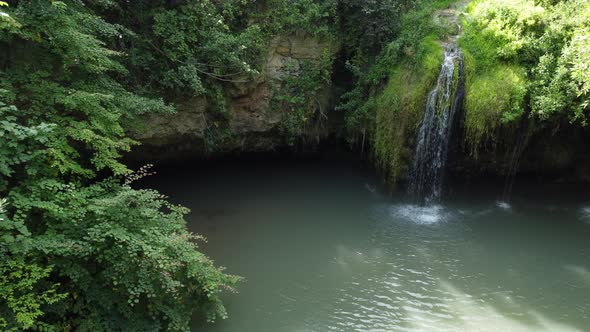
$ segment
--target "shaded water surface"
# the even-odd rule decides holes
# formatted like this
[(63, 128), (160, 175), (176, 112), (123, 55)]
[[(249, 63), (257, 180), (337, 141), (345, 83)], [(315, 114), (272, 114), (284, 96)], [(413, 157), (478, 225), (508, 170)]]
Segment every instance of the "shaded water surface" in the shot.
[(217, 165), (208, 169), (165, 170), (150, 180), (151, 184), (193, 210), (188, 219), (192, 230), (206, 236), (210, 241), (201, 248), (219, 264), (228, 267), (228, 272), (246, 277), (238, 293), (225, 296), (230, 319), (213, 324), (203, 324), (195, 320), (193, 331), (228, 332), (379, 331), (588, 331), (590, 327), (590, 199), (580, 191), (565, 187), (515, 186), (512, 208), (496, 203), (495, 198), (503, 188), (488, 187), (463, 193), (440, 205), (421, 207), (383, 193), (376, 178), (345, 163), (299, 162), (243, 162)]

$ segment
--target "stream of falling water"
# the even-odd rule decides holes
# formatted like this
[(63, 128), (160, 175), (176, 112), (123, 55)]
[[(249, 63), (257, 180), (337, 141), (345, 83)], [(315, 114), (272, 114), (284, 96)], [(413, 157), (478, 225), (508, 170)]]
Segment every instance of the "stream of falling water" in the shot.
[(418, 132), (416, 149), (412, 168), (410, 173), (409, 190), (410, 194), (428, 202), (435, 202), (440, 201), (443, 191), (444, 172), (448, 157), (455, 116), (462, 105), (464, 90), (463, 58), (457, 43), (454, 41), (446, 45), (444, 59), (436, 86), (430, 93), (428, 97), (425, 113)]

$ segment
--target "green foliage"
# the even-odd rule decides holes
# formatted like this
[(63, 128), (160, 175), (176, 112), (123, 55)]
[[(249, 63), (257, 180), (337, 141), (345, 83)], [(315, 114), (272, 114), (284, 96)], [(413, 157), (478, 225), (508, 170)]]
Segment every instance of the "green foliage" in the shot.
[(8, 3), (4, 2), (5, 1), (0, 1), (0, 30), (9, 31), (13, 32), (18, 30), (21, 26), (11, 15), (4, 10), (2, 10), (2, 7), (8, 7)]
[[(474, 74), (470, 71), (466, 79), (469, 83), (466, 88), (465, 105), (465, 142), (473, 157), (477, 157), (478, 151), (482, 144), (488, 144), (490, 149), (497, 143), (498, 131), (503, 122), (511, 122), (522, 115), (524, 98), (526, 91), (524, 70), (516, 66), (502, 65)], [(472, 61), (466, 54), (466, 66), (470, 68)]]
[[(172, 96), (190, 96), (207, 94), (209, 90), (228, 84), (248, 82), (260, 73), (266, 49), (275, 35), (306, 32), (319, 37), (333, 37), (333, 22), (335, 18), (335, 2), (331, 0), (320, 1), (300, 0), (295, 1), (273, 0), (258, 4), (243, 0), (223, 1), (206, 0), (197, 2), (143, 1), (116, 4), (117, 20), (127, 28), (121, 51), (129, 55), (127, 62), (132, 71), (131, 84), (144, 91), (162, 93)], [(128, 12), (139, 13), (131, 17)]]
[(284, 111), (282, 123), (281, 124), (282, 129), (290, 144), (294, 144), (296, 140), (303, 137), (309, 125), (321, 123), (326, 117), (325, 112), (322, 108), (323, 103), (321, 99), (325, 96), (325, 87), (330, 85), (333, 59), (328, 49), (324, 49), (322, 57), (318, 61), (310, 60), (299, 60), (291, 59), (286, 66), (286, 74), (273, 95), (272, 107), (276, 111)]
[[(154, 79), (161, 83), (164, 88), (185, 94), (203, 94), (206, 89), (202, 82), (207, 79), (224, 81), (233, 80), (238, 76), (246, 76), (257, 72), (248, 64), (257, 61), (261, 54), (262, 42), (259, 25), (251, 25), (239, 31), (231, 31), (222, 13), (228, 7), (223, 7), (221, 12), (212, 1), (203, 1), (199, 3), (192, 2), (173, 9), (162, 8), (156, 10), (153, 19), (153, 36), (149, 36), (146, 46), (154, 48), (164, 56), (163, 71), (156, 71)], [(156, 68), (156, 63), (148, 63), (149, 68)]]
[(431, 41), (442, 38), (446, 31), (433, 19), (433, 13), (439, 9), (445, 8), (453, 1), (443, 0), (436, 1), (418, 1), (413, 4), (414, 8), (400, 17), (400, 31), (390, 31), (395, 34), (396, 38), (380, 48), (384, 48), (375, 59), (367, 54), (357, 53), (348, 63), (348, 67), (355, 77), (355, 84), (353, 88), (342, 96), (343, 101), (338, 108), (346, 112), (347, 126), (350, 136), (358, 138), (358, 133), (370, 131), (375, 117), (374, 111), (364, 105), (367, 100), (370, 105), (371, 96), (379, 93), (387, 82), (391, 81), (390, 76), (400, 64), (407, 66), (422, 66), (422, 62), (430, 62), (430, 64), (440, 64), (440, 59), (434, 59), (430, 56), (435, 52), (440, 52), (440, 47)]
[[(99, 17), (94, 10), (116, 10), (117, 2), (96, 2), (31, 0), (15, 2), (9, 9), (2, 5), (0, 16), (0, 157), (0, 196), (8, 198), (8, 207), (2, 202), (0, 218), (0, 329), (9, 331), (30, 329), (67, 331), (156, 330), (187, 330), (193, 312), (203, 313), (210, 320), (227, 316), (218, 295), (221, 290), (232, 288), (238, 278), (226, 275), (199, 251), (195, 241), (198, 237), (188, 232), (184, 220), (186, 209), (171, 205), (156, 191), (132, 189), (127, 183), (121, 184), (122, 176), (130, 172), (120, 159), (136, 143), (127, 137), (125, 129), (143, 113), (172, 112), (173, 108), (159, 98), (151, 98), (148, 90), (134, 89), (131, 81), (121, 79), (130, 73), (128, 59), (116, 46), (122, 37), (132, 34), (127, 28)], [(171, 58), (177, 49), (168, 44)]]
[[(21, 4), (14, 9), (14, 17), (22, 23), (22, 28), (13, 33), (3, 34), (0, 41), (8, 51), (3, 60), (7, 65), (0, 77), (4, 85), (14, 89), (14, 103), (21, 111), (19, 120), (23, 125), (34, 127), (45, 124), (56, 124), (55, 128), (47, 139), (47, 162), (61, 174), (91, 178), (96, 171), (109, 170), (117, 174), (124, 174), (128, 169), (116, 160), (135, 143), (126, 137), (122, 122), (130, 119), (139, 113), (134, 103), (151, 110), (157, 109), (170, 110), (162, 101), (150, 100), (131, 94), (123, 89), (110, 75), (126, 71), (115, 59), (118, 53), (107, 48), (100, 37), (116, 33), (116, 27), (103, 21), (80, 8), (74, 3), (67, 5), (61, 2), (32, 1)], [(81, 152), (93, 154), (89, 161)], [(24, 114), (34, 114), (33, 118)]]
[(524, 100), (527, 89), (526, 73), (522, 66), (510, 61), (509, 51), (499, 51), (506, 43), (506, 38), (490, 30), (482, 31), (474, 26), (472, 20), (463, 20), (464, 34), (461, 38), (460, 43), (464, 56), (466, 72), (465, 121), (465, 145), (473, 157), (477, 158), (479, 149), (485, 147), (492, 149), (497, 143), (498, 132), (502, 122), (510, 122), (520, 117), (524, 112)]
[(253, 19), (261, 24), (265, 32), (271, 37), (280, 34), (288, 34), (305, 33), (320, 38), (333, 38), (337, 31), (337, 24), (338, 17), (336, 0), (268, 0), (264, 2), (262, 10), (253, 12)]
[(28, 329), (35, 327), (53, 327), (42, 321), (45, 307), (55, 304), (65, 298), (66, 294), (57, 292), (58, 284), (53, 284), (47, 280), (54, 266), (42, 266), (32, 260), (29, 252), (32, 245), (31, 234), (23, 223), (10, 220), (6, 215), (7, 200), (0, 197), (0, 328), (4, 331), (16, 331)]
[(184, 208), (167, 203), (163, 196), (153, 190), (135, 190), (112, 179), (84, 187), (74, 184), (48, 179), (29, 186), (26, 190), (14, 192), (9, 197), (15, 208), (15, 220), (19, 222), (35, 214), (35, 224), (31, 229), (32, 251), (42, 255), (55, 267), (63, 284), (61, 288), (69, 294), (68, 299), (46, 310), (51, 313), (69, 313), (68, 324), (81, 331), (136, 330), (187, 330), (193, 307), (201, 308), (210, 320), (227, 316), (218, 296), (221, 289), (229, 289), (238, 279), (224, 274), (206, 257), (197, 251), (196, 241), (200, 238), (187, 231), (183, 217), (188, 211)]
[(374, 55), (380, 52), (384, 46), (391, 42), (402, 29), (402, 20), (398, 19), (409, 9), (417, 5), (421, 1), (411, 0), (343, 0), (339, 2), (339, 8), (340, 20), (343, 27), (343, 34), (342, 38), (345, 45), (352, 47), (351, 52), (355, 52), (362, 53), (366, 55)]
[(462, 47), (467, 56), (466, 141), (473, 155), (477, 155), (477, 150), (487, 146), (495, 146), (498, 134), (498, 129), (502, 123), (510, 123), (526, 113), (540, 121), (540, 127), (565, 119), (585, 125), (587, 121), (589, 76), (588, 65), (590, 61), (589, 50), (590, 2), (583, 0), (562, 1), (558, 2), (525, 0), (513, 1), (504, 0), (498, 1), (478, 0), (471, 3), (468, 10), (469, 14), (464, 22), (465, 34), (461, 41)]
[[(7, 90), (0, 90), (0, 139), (3, 143), (0, 147), (0, 191), (7, 189), (9, 177), (13, 176), (14, 172), (17, 167), (26, 163), (32, 164), (34, 160), (38, 161), (42, 158), (44, 151), (40, 149), (49, 140), (49, 136), (54, 126), (45, 123), (41, 123), (33, 127), (22, 126), (17, 121), (17, 115), (18, 111), (16, 106), (8, 104)], [(35, 172), (33, 168), (28, 167), (29, 172)]]
[(408, 62), (398, 65), (391, 74), (387, 86), (375, 98), (376, 123), (373, 133), (373, 150), (376, 162), (379, 168), (385, 173), (390, 184), (395, 185), (398, 180), (405, 177), (412, 159), (410, 147), (425, 107), (428, 94), (436, 82), (443, 57), (442, 49), (433, 35), (423, 39), (422, 44), (418, 46), (421, 52), (419, 63)]
[(55, 327), (42, 321), (43, 313), (42, 308), (53, 305), (66, 298), (66, 294), (57, 293), (57, 283), (47, 287), (44, 282), (49, 275), (53, 267), (52, 266), (42, 267), (34, 263), (26, 262), (22, 256), (15, 259), (2, 255), (2, 260), (0, 263), (0, 327), (4, 331), (14, 331), (25, 330), (35, 328), (46, 328)]

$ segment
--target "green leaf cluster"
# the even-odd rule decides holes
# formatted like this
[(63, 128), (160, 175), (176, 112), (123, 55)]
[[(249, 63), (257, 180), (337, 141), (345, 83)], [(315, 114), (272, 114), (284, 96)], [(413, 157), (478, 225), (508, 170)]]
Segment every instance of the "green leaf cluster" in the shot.
[(128, 54), (119, 42), (133, 32), (121, 24), (108, 22), (100, 13), (114, 10), (124, 2), (108, 1), (62, 1), (29, 0), (11, 1), (0, 9), (0, 178), (0, 216), (0, 330), (87, 331), (107, 331), (118, 330), (141, 331), (163, 330), (186, 331), (194, 311), (203, 314), (210, 320), (227, 316), (218, 294), (234, 286), (238, 279), (225, 274), (198, 250), (196, 243), (199, 237), (187, 231), (184, 219), (187, 209), (169, 204), (159, 193), (149, 190), (135, 190), (122, 180), (131, 173), (120, 157), (138, 143), (127, 137), (129, 124), (140, 120), (139, 116), (146, 113), (173, 112), (174, 108), (150, 91), (138, 89), (126, 78), (133, 73)]
[(583, 125), (587, 124), (590, 79), (588, 67), (590, 63), (589, 51), (590, 2), (585, 0), (543, 1), (520, 0), (516, 1), (499, 1), (477, 0), (470, 3), (464, 23), (466, 33), (460, 42), (466, 56), (468, 73), (466, 103), (466, 142), (475, 156), (480, 149), (493, 148), (498, 141), (499, 131), (524, 114), (537, 122), (536, 129), (557, 125), (564, 120)]

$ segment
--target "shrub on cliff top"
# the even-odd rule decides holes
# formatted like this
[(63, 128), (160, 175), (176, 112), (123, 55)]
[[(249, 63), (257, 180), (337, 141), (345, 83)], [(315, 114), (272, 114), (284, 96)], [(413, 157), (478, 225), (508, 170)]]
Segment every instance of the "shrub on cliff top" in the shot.
[(476, 0), (469, 5), (468, 16), (464, 23), (465, 33), (461, 40), (461, 45), (467, 56), (466, 134), (467, 143), (473, 152), (482, 147), (493, 145), (497, 134), (496, 128), (502, 123), (512, 122), (525, 113), (538, 120), (539, 127), (556, 125), (563, 119), (586, 125), (589, 106), (590, 78), (588, 74), (590, 61), (590, 2), (585, 0), (551, 1), (513, 0)]

